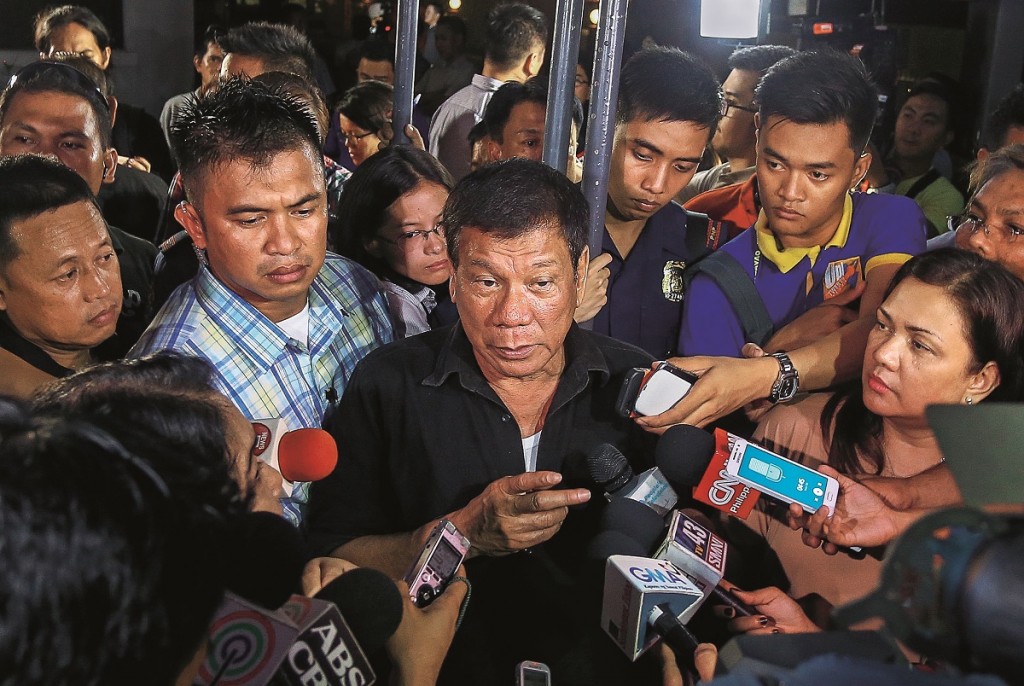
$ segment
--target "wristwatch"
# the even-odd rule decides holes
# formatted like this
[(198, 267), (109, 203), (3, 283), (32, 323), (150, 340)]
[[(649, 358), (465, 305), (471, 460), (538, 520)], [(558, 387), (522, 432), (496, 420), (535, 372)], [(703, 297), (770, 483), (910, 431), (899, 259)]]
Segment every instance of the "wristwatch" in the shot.
[(778, 361), (780, 368), (779, 374), (770, 391), (769, 400), (774, 404), (791, 400), (799, 390), (799, 376), (798, 372), (787, 354), (782, 352), (769, 354)]

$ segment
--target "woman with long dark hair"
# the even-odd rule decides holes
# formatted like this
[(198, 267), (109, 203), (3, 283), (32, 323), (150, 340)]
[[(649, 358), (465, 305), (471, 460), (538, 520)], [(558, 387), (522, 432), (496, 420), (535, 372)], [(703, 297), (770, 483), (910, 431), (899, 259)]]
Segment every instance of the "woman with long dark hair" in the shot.
[[(396, 337), (411, 336), (451, 320), (450, 302), (447, 298), (447, 285), (452, 269), (440, 220), (443, 207), (453, 183), (446, 169), (430, 154), (410, 146), (391, 146), (371, 157), (358, 167), (345, 186), (338, 209), (339, 221), (330, 237), (333, 249), (367, 267), (381, 279), (396, 328)], [(440, 301), (442, 313), (436, 310)]]
[[(966, 251), (946, 249), (923, 254), (905, 263), (892, 280), (867, 343), (860, 381), (830, 394), (813, 394), (793, 404), (776, 407), (761, 419), (753, 440), (793, 459), (815, 466), (825, 463), (840, 472), (864, 480), (881, 477), (906, 478), (928, 470), (943, 460), (937, 442), (925, 416), (925, 407), (934, 404), (976, 404), (985, 400), (1016, 401), (1024, 400), (1024, 283), (1001, 267)], [(779, 560), (786, 579), (770, 580), (784, 586), (787, 581), (793, 598), (816, 592), (835, 606), (859, 597), (877, 585), (880, 562), (876, 557), (852, 555), (845, 551), (831, 558), (803, 544), (800, 534), (762, 508), (746, 524), (762, 535)]]

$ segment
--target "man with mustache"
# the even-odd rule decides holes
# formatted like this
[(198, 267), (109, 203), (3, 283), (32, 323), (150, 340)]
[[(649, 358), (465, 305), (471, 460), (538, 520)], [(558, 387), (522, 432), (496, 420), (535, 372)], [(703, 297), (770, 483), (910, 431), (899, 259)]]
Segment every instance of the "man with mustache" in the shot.
[[(214, 383), (250, 419), (283, 417), (289, 429), (319, 426), (340, 395), (357, 362), (371, 350), (392, 339), (392, 328), (378, 280), (366, 270), (340, 256), (326, 253), (327, 199), (317, 123), (299, 99), (258, 82), (235, 77), (206, 97), (183, 109), (171, 137), (187, 197), (175, 209), (175, 218), (186, 229), (197, 250), (202, 265), (195, 279), (177, 288), (130, 354), (134, 357), (168, 348), (205, 358), (215, 368)], [(286, 517), (299, 523), (308, 484), (300, 484), (284, 503)]]

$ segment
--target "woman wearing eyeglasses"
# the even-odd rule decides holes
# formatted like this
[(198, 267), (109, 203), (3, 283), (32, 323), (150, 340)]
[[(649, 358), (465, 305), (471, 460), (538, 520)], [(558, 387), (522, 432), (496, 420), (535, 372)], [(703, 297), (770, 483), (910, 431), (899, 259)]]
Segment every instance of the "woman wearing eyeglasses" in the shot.
[(395, 325), (396, 336), (405, 338), (454, 320), (446, 286), (452, 270), (440, 221), (443, 207), (453, 184), (448, 171), (429, 153), (407, 146), (391, 146), (376, 154), (358, 167), (346, 184), (339, 205), (339, 221), (331, 237), (332, 246), (340, 253), (366, 266), (381, 279)]
[(380, 132), (391, 119), (393, 96), (393, 86), (373, 80), (360, 83), (346, 91), (337, 105), (337, 109), (340, 125), (340, 136), (346, 146), (355, 168), (378, 152), (381, 143)]

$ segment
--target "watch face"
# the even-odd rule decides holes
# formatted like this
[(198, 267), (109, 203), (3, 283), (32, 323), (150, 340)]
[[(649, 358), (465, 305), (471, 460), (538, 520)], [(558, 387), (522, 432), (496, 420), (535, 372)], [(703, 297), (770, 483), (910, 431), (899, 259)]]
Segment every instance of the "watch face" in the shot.
[(783, 381), (779, 390), (779, 401), (787, 401), (792, 399), (796, 395), (797, 389), (797, 380), (792, 378), (783, 380)]

